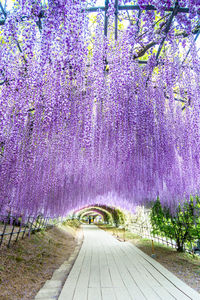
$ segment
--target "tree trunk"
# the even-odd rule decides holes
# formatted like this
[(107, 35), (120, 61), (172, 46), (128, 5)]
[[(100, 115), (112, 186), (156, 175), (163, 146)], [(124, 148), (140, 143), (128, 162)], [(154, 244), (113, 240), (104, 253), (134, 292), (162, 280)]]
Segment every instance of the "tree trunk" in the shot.
[(177, 251), (180, 252), (184, 252), (184, 248), (183, 245), (184, 247), (184, 243), (182, 241), (181, 243), (179, 239), (178, 238), (176, 242), (177, 246)]
[(179, 246), (177, 249), (178, 252), (184, 252), (184, 250), (183, 246)]

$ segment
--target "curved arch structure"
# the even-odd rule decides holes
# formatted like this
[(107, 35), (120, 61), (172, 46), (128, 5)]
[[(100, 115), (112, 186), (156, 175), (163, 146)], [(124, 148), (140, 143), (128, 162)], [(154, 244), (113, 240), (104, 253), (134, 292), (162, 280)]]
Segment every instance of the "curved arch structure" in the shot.
[[(99, 207), (101, 206), (89, 206), (87, 207), (86, 207), (77, 211), (74, 213), (74, 217), (81, 218), (81, 216), (85, 213), (91, 212), (95, 212), (103, 216), (104, 220), (106, 219), (110, 219), (112, 223), (113, 221), (113, 217), (111, 213), (107, 210), (104, 208)], [(107, 215), (107, 218), (104, 216)]]
[(95, 220), (97, 216), (101, 217), (101, 219), (104, 223), (105, 221), (105, 214), (103, 213), (91, 211), (87, 211), (85, 212), (80, 216), (80, 220), (83, 220), (85, 216), (86, 217), (90, 217), (89, 216), (94, 218), (94, 220)]
[(93, 210), (88, 210), (90, 211), (86, 211), (80, 215), (80, 219), (81, 219), (85, 216), (90, 215), (100, 215), (104, 220), (104, 216), (105, 214), (99, 211), (98, 212)]

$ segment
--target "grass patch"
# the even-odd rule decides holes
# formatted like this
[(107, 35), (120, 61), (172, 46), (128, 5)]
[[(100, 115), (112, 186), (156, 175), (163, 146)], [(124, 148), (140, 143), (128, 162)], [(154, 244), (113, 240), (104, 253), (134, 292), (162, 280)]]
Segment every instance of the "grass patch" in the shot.
[(16, 258), (15, 258), (17, 262), (22, 262), (23, 260), (24, 259), (20, 256), (16, 256)]
[(105, 225), (99, 225), (98, 227), (114, 235), (120, 237), (118, 238), (124, 239), (124, 234), (125, 234), (125, 238), (126, 240), (135, 239), (141, 239), (140, 236), (139, 236), (136, 234), (126, 230), (124, 233), (124, 228), (117, 228), (113, 226), (108, 224), (103, 224)]

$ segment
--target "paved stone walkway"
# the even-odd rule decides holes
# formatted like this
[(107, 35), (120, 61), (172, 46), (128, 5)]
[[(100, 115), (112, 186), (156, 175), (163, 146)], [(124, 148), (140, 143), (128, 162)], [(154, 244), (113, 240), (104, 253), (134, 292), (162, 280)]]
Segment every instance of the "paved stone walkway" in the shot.
[(83, 225), (84, 237), (84, 242), (74, 265), (65, 283), (58, 299), (61, 300), (142, 300), (146, 299), (151, 300), (158, 300), (156, 299), (169, 300), (175, 299), (182, 300), (191, 299), (196, 300), (200, 300), (200, 294), (188, 286), (153, 259), (145, 254), (133, 245), (127, 242), (121, 242), (117, 240), (109, 234), (93, 225)]

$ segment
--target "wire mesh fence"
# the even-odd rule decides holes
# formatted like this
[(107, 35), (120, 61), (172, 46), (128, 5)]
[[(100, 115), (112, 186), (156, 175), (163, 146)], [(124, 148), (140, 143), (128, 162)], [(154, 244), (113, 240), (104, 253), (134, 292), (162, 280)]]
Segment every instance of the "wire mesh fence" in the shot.
[[(129, 230), (134, 233), (142, 237), (142, 238), (146, 238), (152, 240), (156, 242), (167, 246), (173, 248), (177, 249), (176, 241), (175, 241), (164, 236), (154, 235), (151, 232), (152, 228), (149, 226), (145, 224), (144, 225), (142, 224), (133, 223), (129, 226)], [(189, 243), (191, 244), (185, 244), (184, 249), (187, 252), (200, 255), (200, 245), (198, 240), (194, 240)]]
[(173, 248), (177, 248), (176, 246), (176, 242), (174, 240), (164, 237), (165, 236), (153, 235), (151, 232), (151, 227), (146, 225), (141, 224), (141, 225), (135, 223), (130, 226), (130, 230), (143, 238), (147, 238), (159, 243), (169, 246)]

